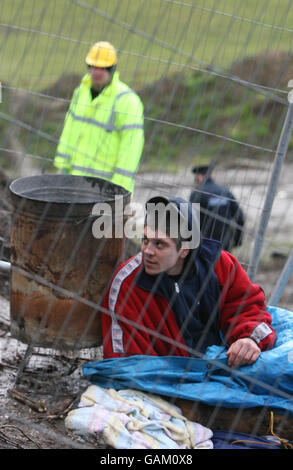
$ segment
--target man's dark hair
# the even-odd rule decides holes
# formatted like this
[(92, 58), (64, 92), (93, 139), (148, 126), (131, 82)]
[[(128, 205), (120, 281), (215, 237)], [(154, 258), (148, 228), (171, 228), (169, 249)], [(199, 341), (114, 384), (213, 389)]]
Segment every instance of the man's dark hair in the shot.
[(174, 236), (172, 228), (174, 227), (174, 223), (179, 227), (180, 221), (180, 217), (178, 211), (165, 198), (158, 197), (154, 197), (146, 203), (146, 214), (144, 224), (145, 226), (149, 226), (152, 230), (157, 231), (161, 231), (165, 235), (171, 238), (175, 243), (177, 250), (181, 249), (182, 241), (180, 234), (180, 229), (174, 238)]
[[(157, 196), (148, 200), (146, 204), (146, 212), (145, 225), (150, 226), (151, 229), (157, 231), (159, 230), (172, 239), (175, 243), (177, 250), (183, 247), (184, 242), (189, 244), (188, 248), (196, 248), (200, 242), (200, 230), (198, 218), (193, 212), (191, 204), (180, 198), (168, 198), (161, 196)], [(196, 241), (196, 245), (192, 246), (193, 241)]]

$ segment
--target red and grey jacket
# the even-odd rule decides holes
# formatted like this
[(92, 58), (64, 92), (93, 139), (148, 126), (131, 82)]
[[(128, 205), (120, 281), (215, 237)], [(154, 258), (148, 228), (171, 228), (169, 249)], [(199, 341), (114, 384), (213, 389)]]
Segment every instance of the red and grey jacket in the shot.
[(272, 318), (266, 309), (264, 294), (261, 288), (256, 284), (251, 283), (245, 271), (235, 257), (229, 253), (220, 249), (220, 244), (214, 240), (203, 239), (201, 246), (194, 259), (189, 260), (189, 265), (177, 279), (164, 273), (157, 276), (150, 276), (144, 270), (141, 252), (121, 265), (116, 271), (103, 301), (102, 326), (104, 358), (130, 356), (128, 355), (192, 356), (195, 351), (204, 352), (207, 347), (213, 344), (231, 344), (240, 338), (251, 337), (257, 342), (261, 350), (272, 348), (277, 337), (271, 325)]

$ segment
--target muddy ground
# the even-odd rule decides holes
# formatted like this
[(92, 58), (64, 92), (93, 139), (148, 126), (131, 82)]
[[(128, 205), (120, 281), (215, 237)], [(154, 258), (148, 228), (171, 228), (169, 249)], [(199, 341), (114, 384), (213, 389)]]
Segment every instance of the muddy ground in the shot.
[(77, 357), (60, 352), (42, 348), (35, 348), (33, 354), (27, 363), (25, 368), (18, 377), (18, 373), (22, 370), (24, 356), (27, 349), (26, 345), (11, 337), (9, 330), (9, 301), (0, 296), (0, 346), (1, 350), (0, 413), (0, 448), (28, 449), (32, 448), (53, 449), (90, 448), (104, 448), (96, 441), (89, 439), (85, 440), (80, 437), (71, 435), (64, 427), (64, 418), (69, 410), (76, 404), (81, 393), (90, 384), (82, 377), (81, 365), (89, 360), (102, 357), (100, 349), (81, 351)]
[[(84, 362), (101, 358), (101, 348), (81, 351), (77, 355), (37, 348), (26, 365), (25, 371), (21, 371), (27, 346), (11, 337), (9, 317), (9, 277), (7, 273), (0, 272), (0, 373), (0, 448), (18, 449), (23, 448), (61, 449), (78, 448), (105, 448), (106, 446), (92, 438), (85, 439), (72, 435), (65, 429), (64, 418), (69, 410), (76, 404), (81, 393), (89, 384), (82, 376), (81, 367)], [(277, 281), (292, 246), (293, 234), (293, 165), (287, 165), (282, 172), (278, 193), (275, 201), (264, 249), (264, 253), (256, 279), (269, 297)], [(267, 173), (258, 176), (256, 185), (255, 170), (243, 170), (242, 185), (234, 180), (234, 169), (217, 174), (218, 181), (229, 182), (234, 193), (250, 209), (247, 215), (246, 240), (237, 253), (238, 258), (247, 261), (250, 243), (250, 237), (259, 214), (260, 201), (267, 183)], [(139, 202), (157, 192), (171, 193), (187, 197), (193, 181), (185, 174), (167, 177), (162, 182), (159, 176), (145, 174), (138, 177), (138, 184), (134, 197)], [(0, 215), (1, 219), (1, 260), (9, 260), (10, 206), (4, 195), (1, 199)], [(280, 305), (293, 310), (293, 281), (292, 276), (280, 300)], [(7, 195), (7, 182), (2, 174), (0, 181), (1, 193)], [(12, 395), (15, 388), (20, 395)], [(251, 202), (251, 190), (255, 196)], [(237, 178), (242, 178), (238, 169)], [(183, 177), (186, 185), (178, 184), (182, 182)]]

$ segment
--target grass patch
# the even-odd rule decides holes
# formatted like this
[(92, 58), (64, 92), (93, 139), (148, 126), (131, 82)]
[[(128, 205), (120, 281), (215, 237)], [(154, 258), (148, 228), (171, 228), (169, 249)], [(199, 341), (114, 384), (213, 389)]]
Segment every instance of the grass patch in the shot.
[(102, 39), (112, 41), (119, 51), (119, 66), (122, 78), (138, 89), (163, 77), (183, 70), (187, 66), (203, 68), (209, 64), (226, 71), (234, 61), (240, 61), (245, 57), (258, 54), (263, 51), (276, 50), (291, 51), (291, 34), (289, 30), (293, 23), (293, 10), (287, 0), (248, 0), (244, 2), (240, 0), (198, 0), (194, 2), (177, 2), (161, 0), (111, 0), (57, 1), (37, 0), (2, 0), (0, 32), (1, 42), (1, 80), (9, 82), (13, 86), (34, 90), (40, 90), (55, 82), (64, 73), (83, 75), (85, 68), (84, 60), (90, 44)]

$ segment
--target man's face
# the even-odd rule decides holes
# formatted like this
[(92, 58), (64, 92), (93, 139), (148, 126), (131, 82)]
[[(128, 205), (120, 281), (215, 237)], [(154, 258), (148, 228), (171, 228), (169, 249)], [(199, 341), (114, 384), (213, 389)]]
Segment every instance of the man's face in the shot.
[(182, 272), (184, 264), (184, 259), (187, 255), (189, 250), (180, 248), (182, 249), (177, 250), (174, 240), (159, 231), (154, 231), (149, 227), (144, 227), (144, 235), (142, 243), (142, 251), (144, 267), (147, 274), (154, 275), (164, 272), (170, 275), (177, 275)]
[(99, 89), (104, 87), (110, 80), (110, 73), (108, 69), (95, 67), (90, 66), (89, 68), (89, 72), (91, 76), (92, 80), (92, 85), (94, 89)]
[(195, 181), (196, 185), (200, 185), (203, 181), (204, 179), (204, 175), (203, 175), (199, 173), (198, 172), (195, 176)]

